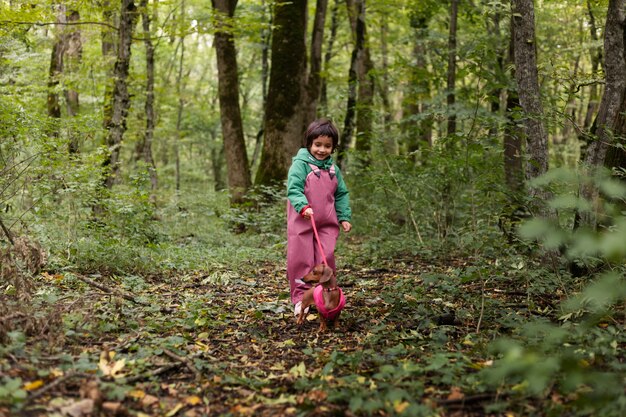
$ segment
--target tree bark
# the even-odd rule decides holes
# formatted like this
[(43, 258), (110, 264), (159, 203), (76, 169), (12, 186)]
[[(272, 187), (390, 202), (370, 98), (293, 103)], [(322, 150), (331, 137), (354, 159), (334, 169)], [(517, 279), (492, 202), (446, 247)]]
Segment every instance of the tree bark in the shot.
[[(107, 74), (107, 79), (115, 80), (116, 46), (119, 33), (108, 26), (102, 26), (101, 33), (101, 48), (103, 60), (105, 65), (108, 69)], [(105, 83), (103, 117), (102, 123), (104, 128), (108, 130), (108, 128), (111, 124), (113, 113), (112, 105), (114, 101), (113, 96), (114, 83)], [(108, 23), (112, 26), (118, 26), (119, 24), (117, 15), (109, 0), (102, 0), (101, 7), (103, 11), (103, 21)]]
[(119, 158), (123, 136), (126, 129), (126, 119), (130, 105), (130, 98), (128, 90), (127, 81), (130, 66), (132, 35), (137, 15), (134, 0), (121, 0), (121, 6), (118, 36), (117, 58), (114, 69), (114, 82), (111, 109), (111, 118), (105, 127), (108, 131), (106, 142), (109, 152), (103, 166), (109, 170), (105, 175), (104, 185), (110, 189), (116, 181), (119, 173)]
[[(263, 22), (268, 25), (262, 29), (261, 37), (262, 41), (261, 83), (262, 99), (262, 108), (265, 109), (267, 102), (267, 83), (269, 75), (269, 53), (271, 37), (271, 31), (270, 29), (272, 25), (271, 10), (269, 14), (271, 16), (266, 23), (266, 10), (267, 4), (262, 0), (263, 10)], [(266, 118), (262, 117), (261, 124), (256, 136), (255, 146), (252, 158), (250, 162), (251, 172), (255, 171), (263, 142), (263, 137), (265, 130), (264, 123)]]
[[(333, 52), (334, 42), (335, 42), (338, 24), (337, 23), (337, 17), (339, 5), (339, 0), (335, 0), (332, 7), (331, 16), (330, 34), (324, 56), (323, 68), (325, 73), (328, 73)], [(320, 96), (320, 106), (322, 115), (326, 115), (328, 111), (327, 81), (327, 77), (322, 77), (322, 80)]]
[[(505, 181), (510, 193), (509, 203), (514, 208), (513, 211), (521, 204), (521, 194), (523, 190), (524, 182), (524, 171), (522, 161), (523, 150), (522, 147), (522, 140), (524, 133), (517, 120), (517, 114), (520, 104), (517, 90), (513, 86), (507, 90), (506, 109), (506, 123), (504, 127), (504, 132), (503, 145)], [(514, 66), (510, 65), (514, 62), (514, 51), (515, 45), (514, 28), (511, 24), (510, 29), (509, 56), (508, 61), (511, 73), (511, 78), (515, 80), (515, 71)]]
[(348, 91), (347, 106), (343, 131), (339, 145), (338, 162), (343, 166), (345, 153), (349, 148), (352, 141), (352, 137), (356, 130), (355, 149), (364, 152), (362, 156), (366, 158), (366, 153), (370, 150), (373, 118), (372, 109), (374, 86), (374, 81), (371, 71), (373, 67), (366, 41), (367, 35), (365, 21), (366, 4), (364, 0), (346, 0), (353, 36), (354, 48), (352, 52), (348, 78)]
[(138, 151), (138, 159), (143, 161), (146, 165), (150, 176), (152, 193), (150, 198), (153, 203), (156, 199), (155, 194), (158, 184), (157, 172), (152, 152), (152, 146), (154, 135), (155, 124), (154, 97), (155, 67), (155, 58), (154, 60), (155, 49), (151, 39), (150, 18), (148, 10), (148, 0), (141, 0), (140, 4), (145, 47), (146, 51), (146, 75), (145, 100), (146, 128), (144, 132), (143, 139), (139, 144)]
[[(547, 133), (543, 123), (543, 108), (541, 100), (538, 78), (533, 0), (512, 0), (512, 19), (514, 42), (515, 77), (517, 82), (517, 90), (521, 106), (523, 110), (528, 159), (526, 167), (526, 177), (533, 180), (548, 171), (548, 156)], [(536, 188), (530, 188), (531, 196), (538, 198), (537, 202), (546, 201), (546, 195), (540, 190)], [(538, 207), (541, 212), (546, 207)]]
[(387, 38), (389, 30), (388, 19), (388, 14), (383, 12), (381, 19), (380, 33), (381, 39), (382, 73), (382, 79), (379, 90), (384, 112), (383, 121), (384, 125), (383, 130), (385, 136), (383, 139), (383, 145), (385, 153), (392, 155), (397, 154), (397, 143), (395, 139), (395, 135), (391, 135), (392, 110), (389, 98), (389, 67), (388, 46), (388, 42)]
[[(583, 125), (583, 131), (587, 131), (591, 128), (593, 119), (598, 107), (599, 103), (598, 99), (599, 95), (597, 83), (593, 83), (590, 87), (588, 104)], [(598, 29), (596, 23), (594, 14), (591, 5), (590, 0), (587, 0), (587, 7), (589, 19), (589, 28), (592, 40), (596, 43), (598, 40)], [(590, 51), (592, 68), (591, 69), (591, 74), (597, 74), (602, 60), (602, 48), (598, 47)]]
[(322, 78), (321, 74), (322, 64), (322, 47), (328, 0), (317, 0), (316, 9), (313, 26), (311, 41), (308, 76), (306, 81), (303, 111), (303, 122), (302, 131), (305, 131), (309, 123), (316, 119), (318, 105), (321, 92), (321, 82)]
[(357, 61), (358, 95), (356, 109), (356, 134), (355, 149), (362, 152), (361, 156), (366, 162), (370, 159), (368, 154), (371, 149), (373, 122), (373, 104), (375, 80), (373, 73), (373, 64), (370, 54), (370, 49), (367, 43), (366, 8), (366, 0), (356, 0), (357, 9), (356, 32), (356, 41), (355, 46), (358, 56)]
[(585, 163), (591, 167), (603, 165), (609, 144), (613, 142), (612, 134), (616, 124), (619, 111), (624, 95), (626, 83), (626, 64), (624, 52), (624, 31), (625, 15), (624, 8), (626, 4), (626, 0), (610, 0), (607, 15), (604, 40), (606, 84), (604, 94), (601, 101), (595, 123), (595, 140), (589, 145), (585, 159)]
[(260, 165), (255, 180), (255, 184), (268, 185), (285, 179), (291, 162), (291, 158), (303, 144), (303, 121), (301, 108), (306, 62), (306, 45), (305, 41), (307, 0), (295, 0), (291, 2), (276, 5), (272, 38), (271, 68), (265, 120), (265, 137)]
[[(66, 46), (66, 39), (64, 23), (66, 23), (66, 7), (63, 5), (58, 5), (57, 12), (57, 22), (59, 25), (56, 31), (56, 38), (52, 50), (49, 71), (47, 104), (48, 116), (55, 119), (61, 119), (61, 107), (59, 101), (58, 86), (60, 82), (60, 78), (63, 72), (63, 59)], [(56, 127), (52, 132), (53, 136), (58, 136), (58, 131)]]
[[(590, 144), (585, 155), (584, 165), (591, 177), (599, 167), (608, 163), (613, 164), (617, 162), (619, 154), (610, 153), (611, 162), (607, 160), (607, 151), (616, 141), (614, 136), (618, 122), (619, 112), (625, 97), (626, 85), (626, 76), (625, 43), (624, 39), (625, 33), (624, 25), (626, 20), (625, 12), (626, 0), (610, 0), (608, 8), (604, 34), (604, 52), (605, 60), (604, 64), (606, 82), (605, 89), (594, 124), (592, 131), (594, 139)], [(593, 212), (579, 212), (575, 222), (576, 226), (587, 226), (595, 229), (597, 221), (597, 214), (601, 210), (599, 194), (597, 187), (589, 183), (581, 185), (580, 194), (591, 203), (594, 208)]]
[(231, 199), (231, 204), (243, 203), (245, 195), (251, 184), (250, 175), (239, 102), (239, 89), (237, 55), (234, 41), (230, 25), (225, 18), (233, 18), (238, 0), (213, 0), (212, 4), (215, 11), (217, 20), (215, 38), (215, 44), (218, 73), (218, 85), (220, 109), (220, 115), (225, 152), (228, 171), (228, 183)]
[(449, 33), (448, 42), (448, 56), (447, 79), (447, 106), (448, 110), (447, 129), (447, 135), (450, 137), (456, 134), (456, 118), (455, 99), (456, 65), (457, 43), (456, 39), (457, 35), (458, 5), (458, 0), (450, 0), (450, 7)]
[[(78, 71), (82, 55), (82, 47), (81, 32), (77, 25), (73, 29), (68, 31), (66, 35), (66, 47), (65, 72), (70, 76)], [(72, 117), (78, 115), (79, 109), (79, 94), (77, 90), (71, 86), (65, 88), (64, 93), (66, 102), (67, 116)], [(70, 154), (78, 153), (79, 149), (79, 137), (77, 133), (73, 131), (69, 133), (69, 142), (68, 149)], [(69, 12), (68, 22), (77, 23), (80, 19), (79, 11), (73, 10)]]

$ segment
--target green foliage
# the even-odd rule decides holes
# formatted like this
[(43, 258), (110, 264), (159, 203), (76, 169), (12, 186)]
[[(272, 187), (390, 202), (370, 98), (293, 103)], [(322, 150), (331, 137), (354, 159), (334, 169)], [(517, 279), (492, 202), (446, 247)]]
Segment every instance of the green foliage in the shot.
[(604, 175), (589, 180), (569, 170), (554, 170), (538, 180), (539, 185), (555, 185), (557, 181), (562, 194), (558, 194), (548, 203), (562, 215), (591, 210), (591, 204), (575, 196), (581, 183), (592, 182), (608, 196), (604, 206), (605, 220), (611, 222), (596, 231), (580, 228), (573, 231), (568, 226), (562, 227), (557, 220), (534, 219), (523, 224), (520, 230), (524, 238), (537, 239), (548, 250), (563, 249), (570, 260), (587, 264), (609, 265), (612, 270), (598, 275), (584, 283), (582, 290), (577, 290), (560, 305), (560, 325), (543, 320), (533, 320), (515, 329), (513, 338), (501, 339), (493, 344), (492, 349), (498, 359), (493, 366), (483, 371), (484, 379), (492, 386), (506, 385), (514, 396), (532, 395), (541, 398), (557, 393), (568, 400), (551, 402), (553, 414), (573, 410), (576, 414), (623, 415), (626, 410), (624, 401), (622, 355), (619, 348), (626, 340), (618, 311), (626, 296), (626, 283), (624, 279), (624, 262), (626, 258), (625, 217), (615, 207), (615, 201), (624, 199), (626, 192), (624, 185)]

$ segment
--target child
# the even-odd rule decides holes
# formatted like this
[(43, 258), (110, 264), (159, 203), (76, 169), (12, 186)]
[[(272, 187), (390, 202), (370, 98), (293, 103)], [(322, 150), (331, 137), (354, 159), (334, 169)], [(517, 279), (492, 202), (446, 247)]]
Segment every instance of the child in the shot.
[(323, 257), (315, 240), (311, 219), (313, 215), (327, 264), (336, 271), (334, 251), (339, 232), (339, 225), (346, 233), (351, 230), (351, 213), (348, 191), (339, 169), (333, 162), (331, 155), (337, 147), (339, 135), (337, 130), (330, 120), (320, 119), (310, 124), (305, 134), (306, 148), (301, 148), (294, 158), (288, 174), (287, 191), (288, 200), (287, 209), (287, 275), (290, 285), (291, 299), (294, 306), (294, 315), (299, 316), (301, 308), (302, 293), (311, 286), (303, 282), (302, 277), (311, 271), (314, 266), (323, 263)]

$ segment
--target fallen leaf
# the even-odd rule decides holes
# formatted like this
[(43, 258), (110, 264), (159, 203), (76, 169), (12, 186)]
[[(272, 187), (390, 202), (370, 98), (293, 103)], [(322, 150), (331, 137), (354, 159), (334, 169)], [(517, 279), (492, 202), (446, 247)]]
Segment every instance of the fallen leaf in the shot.
[(24, 384), (24, 385), (23, 389), (27, 391), (32, 391), (37, 389), (44, 385), (44, 384), (43, 380), (37, 380), (32, 382), (31, 382)]
[(117, 402), (104, 402), (102, 405), (102, 409), (105, 414), (108, 414), (114, 416), (121, 415), (125, 415), (126, 411), (121, 403)]
[(194, 406), (202, 403), (202, 399), (200, 397), (193, 395), (184, 399), (184, 403), (188, 405)]
[(92, 414), (94, 407), (94, 401), (90, 399), (83, 399), (60, 409), (61, 413), (73, 417), (81, 417), (86, 416)]
[(139, 400), (144, 398), (146, 395), (147, 394), (143, 391), (138, 389), (136, 389), (128, 392), (128, 396), (132, 398), (137, 399)]
[(157, 397), (150, 395), (145, 395), (141, 400), (141, 404), (145, 407), (149, 407), (153, 405), (154, 404), (159, 402), (159, 400)]
[(461, 388), (457, 387), (451, 387), (451, 391), (447, 398), (449, 400), (459, 400), (464, 398), (464, 394), (462, 393)]
[(394, 409), (396, 413), (400, 414), (403, 413), (409, 406), (411, 404), (406, 401), (402, 402), (399, 402), (395, 404), (394, 405)]

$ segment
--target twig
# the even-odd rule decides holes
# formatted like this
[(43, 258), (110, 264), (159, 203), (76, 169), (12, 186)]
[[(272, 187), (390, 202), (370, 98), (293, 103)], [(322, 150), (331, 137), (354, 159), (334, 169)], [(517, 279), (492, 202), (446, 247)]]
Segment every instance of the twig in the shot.
[(15, 312), (3, 317), (0, 317), (0, 322), (4, 322), (5, 323), (9, 321), (18, 317), (25, 317), (25, 314), (22, 312), (17, 311), (19, 312)]
[[(165, 365), (147, 373), (128, 378), (126, 378), (126, 382), (130, 384), (130, 383), (134, 383), (152, 377), (160, 375), (178, 367), (185, 364), (183, 359), (182, 361), (178, 361), (167, 365)], [(191, 357), (194, 358), (201, 355), (204, 352), (199, 352)]]
[(7, 237), (11, 245), (15, 245), (11, 232), (6, 227), (4, 223), (0, 217), (0, 226)]
[(135, 377), (126, 378), (126, 382), (129, 384), (137, 382), (165, 373), (182, 365), (183, 364), (179, 362), (176, 362), (160, 367), (150, 372), (144, 374), (133, 376)]
[(136, 304), (147, 306), (151, 305), (137, 300), (130, 295), (122, 292), (116, 289), (110, 288), (102, 284), (96, 282), (86, 277), (77, 274), (76, 277), (89, 285), (99, 289), (107, 293), (117, 295), (123, 298)]
[(484, 314), (485, 298), (485, 292), (486, 280), (483, 280), (483, 282), (481, 288), (481, 305), (479, 318), (476, 329), (476, 333), (479, 333), (480, 329), (480, 328)]
[(163, 352), (168, 356), (173, 359), (183, 363), (185, 364), (187, 368), (191, 370), (194, 374), (197, 380), (201, 379), (201, 374), (198, 370), (191, 362), (188, 358), (186, 358), (182, 357), (167, 349), (163, 349)]
[(93, 375), (81, 372), (76, 372), (70, 373), (62, 377), (55, 380), (49, 384), (43, 387), (36, 391), (32, 392), (32, 394), (27, 397), (26, 401), (28, 402), (33, 400), (41, 396), (54, 388), (59, 385), (73, 378), (78, 377), (89, 378), (93, 377)]

